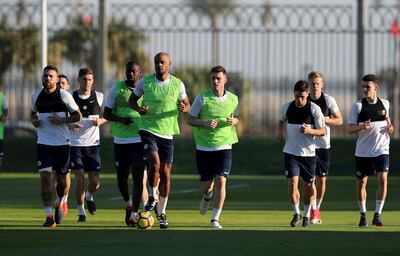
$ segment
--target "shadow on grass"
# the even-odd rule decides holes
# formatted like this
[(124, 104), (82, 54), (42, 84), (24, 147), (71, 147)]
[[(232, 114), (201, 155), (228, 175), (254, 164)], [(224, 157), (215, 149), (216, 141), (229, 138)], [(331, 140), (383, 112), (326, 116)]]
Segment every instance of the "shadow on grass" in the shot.
[(309, 230), (299, 229), (291, 231), (264, 231), (200, 230), (190, 231), (157, 230), (143, 231), (128, 228), (121, 230), (62, 230), (58, 229), (44, 230), (0, 231), (0, 245), (2, 249), (2, 255), (50, 255), (71, 255), (72, 249), (79, 248), (79, 254), (102, 255), (126, 255), (145, 253), (149, 255), (161, 254), (166, 255), (292, 255), (309, 255), (314, 251), (321, 255), (400, 255), (399, 232), (393, 232), (309, 232)]

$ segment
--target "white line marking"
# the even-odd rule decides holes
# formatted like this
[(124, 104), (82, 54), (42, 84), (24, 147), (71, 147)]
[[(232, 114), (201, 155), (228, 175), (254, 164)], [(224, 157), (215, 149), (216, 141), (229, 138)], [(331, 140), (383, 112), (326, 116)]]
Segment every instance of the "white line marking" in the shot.
[[(199, 192), (200, 190), (200, 188), (195, 188), (197, 189), (187, 189), (175, 191), (171, 191), (171, 194), (186, 194), (195, 192)], [(229, 190), (232, 189), (245, 188), (251, 186), (248, 184), (238, 184), (236, 185), (231, 185), (227, 186), (228, 191)], [(108, 200), (113, 201), (117, 200), (121, 200), (123, 198), (121, 197), (113, 197), (108, 199)]]

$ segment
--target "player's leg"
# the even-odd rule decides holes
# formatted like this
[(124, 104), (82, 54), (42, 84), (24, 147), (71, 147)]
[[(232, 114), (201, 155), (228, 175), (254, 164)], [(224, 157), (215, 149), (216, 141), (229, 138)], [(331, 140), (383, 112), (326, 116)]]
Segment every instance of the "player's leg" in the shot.
[(293, 217), (290, 223), (291, 226), (294, 227), (298, 226), (301, 221), (300, 207), (299, 202), (300, 204), (300, 193), (298, 189), (298, 183), (300, 172), (300, 168), (295, 156), (290, 154), (284, 153), (284, 157), (285, 175), (287, 179), (288, 185), (288, 193), (292, 206), (294, 213)]
[(300, 175), (303, 181), (304, 203), (304, 208), (303, 221), (302, 226), (307, 227), (311, 224), (310, 221), (311, 205), (312, 199), (316, 197), (316, 188), (314, 184), (315, 177), (316, 163), (316, 157), (297, 157), (300, 165)]
[(56, 225), (52, 211), (52, 203), (51, 203), (53, 191), (52, 187), (54, 184), (52, 179), (53, 151), (51, 147), (46, 145), (37, 144), (37, 157), (38, 163), (37, 167), (40, 175), (40, 186), (41, 196), (46, 217), (46, 222), (42, 225), (45, 227), (55, 227)]
[(87, 190), (85, 194), (85, 199), (89, 213), (92, 215), (94, 215), (97, 209), (94, 199), (94, 194), (100, 187), (100, 178), (99, 180), (101, 167), (100, 152), (100, 146), (91, 146), (83, 148), (84, 152), (84, 170), (88, 170), (89, 180)]
[(70, 145), (64, 145), (62, 146), (54, 146), (53, 148), (55, 153), (54, 158), (54, 163), (53, 168), (57, 173), (57, 185), (56, 187), (57, 197), (55, 205), (55, 223), (60, 224), (64, 216), (64, 210), (61, 204), (62, 199), (65, 197), (67, 179), (66, 177), (69, 172), (70, 154)]
[(387, 193), (388, 174), (389, 168), (389, 155), (383, 155), (376, 157), (376, 163), (377, 175), (378, 187), (376, 193), (376, 204), (374, 216), (372, 223), (377, 226), (383, 226), (383, 222), (381, 216), (382, 211), (385, 201)]
[(144, 153), (147, 160), (148, 171), (149, 193), (149, 197), (144, 209), (148, 211), (152, 211), (156, 206), (158, 202), (158, 187), (160, 180), (160, 160), (158, 144), (160, 139), (156, 136), (146, 131), (139, 131), (143, 145)]
[(70, 165), (71, 169), (75, 174), (75, 190), (76, 202), (78, 214), (78, 222), (85, 222), (86, 220), (86, 215), (84, 203), (85, 194), (84, 191), (84, 178), (83, 160), (83, 156), (82, 147), (75, 147), (75, 146), (70, 148)]
[[(148, 200), (148, 195), (149, 197), (147, 186), (148, 174), (147, 167), (147, 163), (143, 174), (143, 179), (142, 183), (143, 188), (142, 195), (140, 201), (140, 208), (143, 209), (144, 209), (144, 206)], [(146, 159), (145, 161), (147, 162)]]
[(115, 166), (117, 174), (117, 185), (120, 193), (125, 203), (125, 221), (126, 225), (130, 225), (129, 221), (132, 211), (132, 201), (130, 197), (129, 191), (128, 178), (129, 180), (130, 167), (129, 144), (118, 144), (114, 143), (114, 152)]
[(368, 177), (369, 173), (373, 172), (373, 165), (372, 158), (363, 157), (355, 157), (356, 167), (356, 194), (360, 212), (360, 216), (359, 227), (368, 227), (367, 213), (366, 202), (367, 196), (366, 185), (367, 187)]
[(330, 149), (325, 149), (321, 148), (316, 150), (316, 173), (315, 178), (316, 196), (315, 200), (316, 201), (312, 200), (311, 205), (312, 208), (310, 220), (313, 224), (320, 224), (322, 223), (320, 215), (320, 208), (325, 194), (326, 188), (326, 179), (329, 172), (330, 162)]
[(130, 222), (132, 226), (133, 224), (133, 220), (139, 210), (141, 198), (142, 198), (143, 186), (143, 177), (145, 166), (145, 164), (143, 160), (137, 159), (132, 163), (132, 180), (133, 184), (132, 191), (132, 210), (130, 218)]

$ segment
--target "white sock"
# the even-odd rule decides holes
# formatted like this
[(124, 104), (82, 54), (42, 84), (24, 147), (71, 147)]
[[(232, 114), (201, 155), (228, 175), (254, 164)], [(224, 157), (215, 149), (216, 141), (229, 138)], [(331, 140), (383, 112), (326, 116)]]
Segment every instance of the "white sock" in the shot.
[(66, 196), (65, 194), (61, 200), (61, 203), (67, 203), (68, 199), (68, 194)]
[(217, 220), (218, 222), (221, 213), (222, 211), (222, 209), (214, 208), (213, 209), (211, 220)]
[(296, 214), (300, 214), (300, 208), (299, 203), (295, 203), (297, 204), (292, 204), (293, 209), (295, 213)]
[(381, 214), (384, 204), (385, 201), (383, 200), (376, 200), (376, 207), (375, 212), (379, 214)]
[(157, 214), (159, 215), (161, 214), (165, 214), (166, 210), (167, 203), (168, 199), (168, 197), (164, 197), (160, 196), (160, 198), (158, 206), (158, 210)]
[(129, 201), (125, 201), (126, 208), (127, 207), (132, 207), (132, 199), (129, 199)]
[(311, 203), (311, 208), (312, 210), (316, 210), (317, 209), (317, 205), (316, 202), (312, 202), (314, 203)]
[(304, 217), (310, 217), (310, 212), (311, 208), (310, 205), (304, 205)]
[(321, 205), (323, 199), (321, 198), (317, 198), (316, 204), (318, 209), (322, 206)]
[(134, 219), (137, 214), (137, 212), (133, 211), (132, 210), (130, 218), (133, 219)]
[(367, 211), (366, 208), (366, 200), (362, 201), (358, 201), (359, 208), (361, 213), (365, 213)]
[(157, 187), (151, 187), (150, 186), (149, 195), (152, 196), (156, 199), (158, 198), (157, 191)]
[(78, 215), (86, 215), (85, 211), (84, 204), (80, 205), (77, 205)]
[(93, 194), (88, 191), (86, 193), (86, 200), (89, 201), (93, 201)]
[(48, 206), (44, 207), (44, 208), (46, 216), (48, 215), (52, 215), (52, 207), (51, 206)]

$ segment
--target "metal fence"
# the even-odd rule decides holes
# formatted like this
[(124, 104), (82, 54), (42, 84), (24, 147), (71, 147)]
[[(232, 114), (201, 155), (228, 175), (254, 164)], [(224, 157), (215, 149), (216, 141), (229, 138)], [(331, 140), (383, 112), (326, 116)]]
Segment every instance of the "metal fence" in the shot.
[[(245, 136), (275, 136), (280, 105), (293, 98), (292, 89), (295, 82), (300, 79), (305, 79), (309, 72), (315, 70), (321, 71), (325, 78), (325, 91), (335, 97), (346, 121), (352, 103), (357, 99), (356, 62), (356, 6), (351, 4), (330, 5), (324, 4), (294, 5), (236, 4), (198, 7), (190, 4), (192, 0), (177, 4), (162, 4), (112, 3), (107, 11), (109, 21), (122, 23), (127, 26), (109, 26), (109, 33), (129, 33), (131, 29), (142, 36), (142, 41), (130, 42), (145, 54), (144, 62), (151, 63), (152, 56), (160, 51), (168, 51), (172, 58), (173, 73), (181, 71), (185, 67), (195, 70), (202, 70), (216, 64), (220, 64), (226, 67), (229, 74), (234, 74), (242, 84), (232, 84), (232, 88), (240, 92), (241, 113), (244, 120), (241, 130)], [(375, 73), (383, 78), (380, 96), (390, 99), (400, 65), (399, 33), (396, 29), (399, 10), (395, 5), (366, 5), (365, 44), (365, 73)], [(58, 67), (75, 81), (78, 69), (91, 63), (83, 58), (96, 54), (97, 32), (97, 5), (75, 5), (68, 3), (49, 5), (49, 37), (69, 28), (76, 18), (92, 38), (79, 48), (72, 50), (86, 52), (73, 62), (63, 54)], [(14, 61), (3, 78), (10, 107), (10, 121), (29, 120), (29, 105), (31, 92), (40, 86), (38, 60), (33, 75), (21, 75), (21, 65)], [(0, 17), (7, 17), (7, 25), (16, 29), (32, 24), (39, 24), (39, 5), (26, 5), (24, 12), (25, 21), (18, 20), (20, 7), (14, 4), (3, 4), (0, 8)], [(97, 85), (106, 90), (116, 78), (123, 79), (118, 71), (123, 70), (124, 63), (110, 63), (105, 85)], [(333, 136), (346, 136), (345, 126), (333, 130)], [(57, 47), (50, 47), (49, 59), (53, 59), (57, 52)], [(109, 55), (120, 53), (121, 49), (109, 48)], [(195, 86), (182, 77), (189, 91)], [(37, 32), (31, 31), (31, 35), (38, 37)], [(183, 125), (184, 133), (188, 133), (188, 128)], [(202, 88), (210, 86), (205, 83)], [(132, 57), (127, 55), (125, 60)]]

